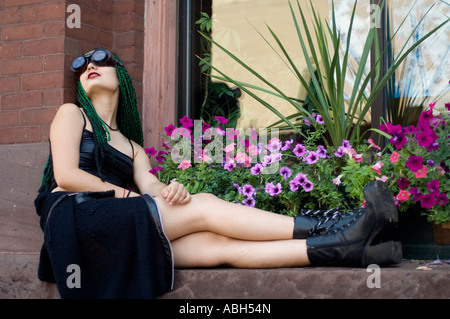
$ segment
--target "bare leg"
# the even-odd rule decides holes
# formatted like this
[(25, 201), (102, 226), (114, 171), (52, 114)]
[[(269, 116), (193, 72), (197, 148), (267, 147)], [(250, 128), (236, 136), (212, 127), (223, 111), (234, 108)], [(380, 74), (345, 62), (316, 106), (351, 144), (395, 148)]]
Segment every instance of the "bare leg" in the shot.
[(161, 197), (154, 197), (161, 210), (163, 227), (168, 237), (171, 241), (186, 235), (198, 232), (207, 231), (222, 235), (227, 237), (244, 240), (252, 240), (259, 241), (292, 239), (293, 235), (294, 218), (224, 201), (211, 194), (198, 194), (192, 196), (191, 200), (188, 204), (171, 206)]
[(310, 264), (306, 252), (306, 240), (253, 241), (247, 241), (234, 239), (208, 232), (199, 232), (182, 237), (173, 241), (172, 245), (174, 256), (175, 267), (180, 268), (207, 267), (213, 267), (221, 265), (227, 265), (240, 268), (267, 268), (290, 267), (306, 266)]

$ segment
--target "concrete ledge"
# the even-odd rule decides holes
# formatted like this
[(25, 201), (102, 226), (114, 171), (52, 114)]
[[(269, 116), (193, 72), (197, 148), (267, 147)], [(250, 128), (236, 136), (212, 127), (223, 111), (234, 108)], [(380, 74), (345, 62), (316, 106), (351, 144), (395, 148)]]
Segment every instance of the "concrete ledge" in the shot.
[[(381, 288), (368, 288), (367, 283), (368, 277), (373, 274), (365, 269), (351, 268), (326, 267), (322, 268), (314, 267), (279, 269), (232, 269), (228, 268), (206, 269), (191, 269), (175, 270), (175, 289), (160, 298), (165, 299), (298, 299), (314, 298), (321, 299), (444, 299), (450, 298), (450, 265), (429, 266), (430, 270), (415, 269), (428, 264), (406, 260), (400, 265), (381, 269), (380, 276), (380, 282)], [(37, 277), (37, 270), (39, 255), (35, 254), (0, 254), (0, 299), (58, 299), (59, 295), (55, 284), (41, 282)]]

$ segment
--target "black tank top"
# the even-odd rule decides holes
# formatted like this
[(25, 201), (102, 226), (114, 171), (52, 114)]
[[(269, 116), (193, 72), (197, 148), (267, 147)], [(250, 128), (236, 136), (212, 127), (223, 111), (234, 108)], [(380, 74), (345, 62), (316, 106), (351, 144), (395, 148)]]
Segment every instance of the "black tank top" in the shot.
[[(82, 110), (80, 108), (84, 121), (84, 126), (80, 146), (80, 152), (79, 167), (80, 169), (103, 179), (108, 182), (121, 187), (125, 187), (133, 183), (133, 159), (108, 144), (105, 150), (105, 156), (101, 170), (101, 176), (99, 176), (95, 158), (95, 148), (93, 132), (86, 130), (86, 119)], [(134, 148), (130, 139), (129, 142), (134, 155)]]
[[(84, 121), (84, 126), (81, 139), (79, 154), (80, 152), (79, 167), (80, 169), (101, 178), (105, 181), (124, 188), (133, 184), (133, 163), (134, 159), (116, 149), (108, 144), (105, 150), (105, 156), (101, 170), (101, 177), (98, 171), (95, 158), (95, 145), (93, 132), (86, 129), (86, 119), (84, 114), (80, 108)], [(58, 186), (53, 176), (49, 189), (52, 190)], [(134, 154), (134, 148), (131, 140), (129, 140), (132, 150), (132, 154)]]

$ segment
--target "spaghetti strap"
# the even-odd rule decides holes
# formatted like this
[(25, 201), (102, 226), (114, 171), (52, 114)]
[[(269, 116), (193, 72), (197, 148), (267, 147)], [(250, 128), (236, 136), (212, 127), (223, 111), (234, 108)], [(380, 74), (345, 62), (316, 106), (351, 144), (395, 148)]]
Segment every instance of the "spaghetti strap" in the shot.
[(130, 143), (132, 151), (132, 157), (131, 158), (134, 163), (134, 147), (131, 140), (129, 139), (128, 139)]
[(84, 127), (83, 127), (85, 130), (86, 126), (86, 120), (85, 115), (81, 107), (79, 107), (79, 109), (83, 117), (84, 123)]

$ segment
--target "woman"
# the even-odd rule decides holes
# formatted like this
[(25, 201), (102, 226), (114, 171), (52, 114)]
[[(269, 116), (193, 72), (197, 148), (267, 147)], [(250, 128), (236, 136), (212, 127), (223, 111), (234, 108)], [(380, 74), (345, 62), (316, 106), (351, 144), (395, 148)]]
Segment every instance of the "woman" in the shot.
[[(182, 184), (172, 181), (168, 186), (162, 183), (152, 174), (150, 161), (143, 148), (142, 128), (137, 110), (135, 91), (120, 59), (108, 50), (97, 49), (75, 59), (72, 64), (78, 86), (78, 105), (68, 103), (60, 107), (51, 125), (50, 138), (51, 150), (36, 205), (45, 237), (38, 276), (43, 280), (56, 280), (62, 297), (146, 297), (155, 297), (169, 290), (173, 283), (173, 267), (212, 267), (222, 265), (246, 268), (261, 268), (336, 265), (364, 267), (372, 263), (384, 265), (402, 262), (400, 243), (391, 241), (386, 234), (397, 222), (397, 213), (391, 194), (383, 182), (375, 182), (367, 185), (364, 190), (367, 206), (344, 215), (334, 210), (329, 212), (309, 212), (293, 218), (223, 201), (210, 194), (191, 195)], [(79, 266), (80, 278), (67, 269), (69, 265)], [(135, 186), (136, 192), (127, 189)]]

